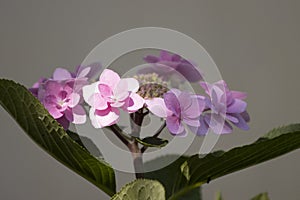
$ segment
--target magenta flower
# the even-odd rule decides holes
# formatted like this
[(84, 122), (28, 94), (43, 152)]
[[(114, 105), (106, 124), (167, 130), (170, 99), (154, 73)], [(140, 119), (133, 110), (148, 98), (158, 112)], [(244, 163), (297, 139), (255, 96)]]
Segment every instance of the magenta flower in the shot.
[(96, 73), (100, 71), (101, 66), (98, 62), (93, 64), (85, 67), (81, 66), (77, 67), (76, 73), (72, 73), (65, 69), (61, 68), (57, 68), (54, 72), (52, 77), (48, 79), (42, 78), (37, 82), (29, 89), (32, 93), (32, 94), (38, 98), (53, 117), (67, 130), (71, 122), (77, 124), (83, 124), (86, 120), (86, 114), (81, 104), (83, 103), (82, 94), (82, 87), (88, 84), (88, 80)]
[(202, 82), (200, 84), (201, 86), (210, 97), (206, 99), (207, 104), (205, 105), (207, 106), (206, 110), (208, 111), (203, 114), (200, 119), (201, 126), (198, 128), (197, 133), (200, 135), (206, 134), (210, 127), (215, 133), (220, 134), (227, 133), (231, 133), (233, 128), (230, 123), (234, 125), (243, 130), (248, 130), (249, 128), (247, 122), (249, 122), (250, 118), (246, 110), (247, 104), (244, 100), (247, 96), (245, 93), (237, 91), (230, 91), (225, 81), (221, 80), (213, 84)]
[(86, 115), (85, 111), (81, 105), (81, 98), (80, 91), (73, 90), (74, 80), (66, 81), (47, 80), (40, 88), (38, 95), (38, 98), (53, 117), (66, 129), (68, 129), (70, 121), (75, 124), (80, 124), (85, 123), (86, 119)]
[(135, 112), (139, 109), (143, 107), (144, 103), (144, 99), (135, 93), (138, 91), (139, 85), (138, 81), (133, 78), (127, 78), (121, 79), (118, 74), (109, 69), (105, 69), (100, 76), (99, 81), (87, 86), (83, 87), (83, 96), (85, 101), (91, 106), (90, 113), (90, 117), (92, 124), (95, 128), (100, 128), (111, 125), (117, 123), (119, 116), (119, 107), (129, 113)]
[(156, 73), (162, 77), (167, 78), (174, 73), (178, 73), (182, 75), (185, 79), (191, 82), (196, 82), (202, 80), (202, 76), (197, 68), (191, 62), (184, 59), (180, 56), (176, 54), (172, 54), (167, 52), (167, 51), (162, 50), (159, 56), (147, 55), (149, 56), (144, 57), (144, 60), (148, 63), (152, 63), (152, 65), (142, 70), (141, 73), (152, 73), (152, 72)]
[(202, 112), (205, 107), (205, 103), (204, 98), (198, 95), (194, 95), (187, 92), (182, 92), (176, 89), (172, 89), (164, 95), (164, 99), (160, 98), (155, 98), (151, 100), (146, 101), (148, 108), (151, 112), (159, 117), (166, 118), (166, 123), (167, 127), (171, 134), (185, 136), (187, 132), (185, 126), (186, 124), (192, 130), (196, 129), (190, 127), (199, 127), (200, 125), (199, 118)]

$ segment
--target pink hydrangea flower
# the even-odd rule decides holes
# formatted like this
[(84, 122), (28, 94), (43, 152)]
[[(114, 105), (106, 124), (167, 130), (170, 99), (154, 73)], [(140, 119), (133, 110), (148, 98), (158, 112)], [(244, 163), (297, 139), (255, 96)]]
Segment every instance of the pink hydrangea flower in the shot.
[(53, 117), (67, 130), (70, 122), (77, 124), (81, 124), (85, 123), (86, 119), (86, 114), (84, 109), (80, 103), (82, 102), (80, 92), (73, 89), (74, 84), (74, 80), (66, 81), (47, 80), (39, 90), (38, 98)]
[(206, 99), (207, 105), (206, 111), (201, 117), (199, 122), (203, 125), (198, 128), (197, 132), (200, 136), (207, 133), (210, 127), (214, 132), (218, 134), (231, 133), (233, 129), (231, 125), (232, 124), (243, 130), (248, 130), (249, 128), (248, 123), (250, 119), (249, 115), (246, 110), (248, 104), (243, 100), (247, 97), (246, 93), (241, 92), (237, 91), (230, 91), (225, 81), (222, 80), (215, 83), (211, 84), (204, 82), (199, 83), (201, 86), (210, 97)]
[(183, 92), (176, 89), (172, 89), (165, 94), (164, 93), (164, 98), (155, 98), (151, 100), (145, 100), (149, 110), (158, 117), (165, 118), (167, 127), (171, 134), (181, 136), (185, 136), (187, 132), (185, 125), (189, 127), (193, 130), (201, 125), (199, 121), (199, 118), (202, 112), (205, 107), (205, 103), (204, 98), (198, 95), (194, 95), (187, 92)]
[(46, 78), (42, 78), (37, 82), (29, 89), (32, 93), (32, 94), (38, 98), (49, 112), (64, 128), (64, 129), (68, 129), (70, 122), (76, 124), (80, 124), (85, 123), (86, 119), (86, 114), (84, 109), (82, 105), (83, 101), (82, 94), (82, 87), (88, 84), (88, 82), (95, 74), (99, 73), (101, 67), (101, 63), (94, 63), (87, 66), (78, 66), (74, 74), (65, 69), (61, 68), (57, 68), (54, 72), (52, 77), (48, 79)]
[(89, 115), (93, 126), (96, 128), (100, 128), (112, 125), (118, 122), (120, 113), (119, 109), (122, 109), (129, 113), (135, 112), (139, 109), (143, 107), (144, 103), (144, 99), (135, 93), (138, 91), (139, 85), (138, 81), (133, 78), (125, 78), (121, 79), (119, 75), (113, 71), (108, 69), (105, 69), (100, 76), (99, 81), (87, 86), (83, 87), (83, 95), (84, 99), (91, 107)]

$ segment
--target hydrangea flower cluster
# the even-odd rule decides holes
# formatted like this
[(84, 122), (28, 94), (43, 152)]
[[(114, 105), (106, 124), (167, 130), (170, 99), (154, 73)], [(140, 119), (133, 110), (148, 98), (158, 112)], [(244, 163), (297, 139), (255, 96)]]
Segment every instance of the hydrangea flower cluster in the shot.
[(83, 66), (78, 66), (75, 72), (72, 73), (65, 69), (61, 68), (57, 68), (54, 72), (52, 78), (41, 78), (29, 89), (35, 97), (37, 97), (49, 112), (65, 129), (69, 129), (70, 122), (76, 124), (82, 124), (86, 122), (86, 113), (83, 106), (82, 87), (89, 84), (89, 80), (95, 75), (93, 74), (99, 73), (101, 66), (98, 62), (85, 67)]
[[(198, 135), (205, 135), (209, 129), (218, 134), (232, 133), (233, 129), (232, 125), (244, 130), (249, 130), (248, 123), (250, 119), (246, 109), (248, 104), (243, 100), (247, 97), (245, 93), (236, 91), (231, 91), (223, 80), (213, 83), (203, 82), (201, 73), (188, 61), (175, 54), (171, 54), (163, 50), (159, 57), (155, 56), (149, 55), (144, 58), (146, 62), (154, 64), (149, 72), (149, 68), (142, 72), (131, 78), (121, 78), (115, 71), (108, 69), (104, 69), (96, 82), (91, 82), (91, 77), (99, 74), (101, 68), (99, 64), (85, 67), (81, 66), (73, 73), (61, 68), (56, 69), (51, 78), (42, 78), (37, 82), (33, 86), (30, 90), (42, 103), (52, 116), (67, 130), (70, 123), (78, 124), (82, 124), (86, 122), (86, 112), (85, 108), (89, 109), (89, 118), (92, 124), (96, 128), (108, 127), (118, 123), (121, 110), (128, 113), (142, 112), (145, 109), (149, 110), (152, 114), (165, 120), (167, 128), (172, 135), (181, 136), (185, 136), (189, 130)], [(193, 82), (198, 82), (203, 89), (206, 95), (195, 94), (187, 91), (182, 91), (175, 88), (168, 88), (168, 77), (172, 71), (179, 73), (188, 81)], [(167, 66), (168, 70), (164, 67)]]

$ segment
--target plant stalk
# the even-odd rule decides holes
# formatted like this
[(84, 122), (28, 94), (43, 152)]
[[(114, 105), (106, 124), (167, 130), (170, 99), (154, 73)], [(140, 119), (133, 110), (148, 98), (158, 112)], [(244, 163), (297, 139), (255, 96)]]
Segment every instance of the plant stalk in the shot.
[[(138, 141), (134, 141), (128, 146), (132, 154), (133, 158), (133, 162), (135, 171), (135, 175), (137, 179), (145, 177), (144, 176), (144, 168), (142, 154), (141, 150), (138, 145)], [(130, 114), (130, 122), (131, 126), (132, 134), (134, 137), (140, 137), (140, 133), (143, 120), (145, 115), (143, 112), (143, 108), (134, 113)]]

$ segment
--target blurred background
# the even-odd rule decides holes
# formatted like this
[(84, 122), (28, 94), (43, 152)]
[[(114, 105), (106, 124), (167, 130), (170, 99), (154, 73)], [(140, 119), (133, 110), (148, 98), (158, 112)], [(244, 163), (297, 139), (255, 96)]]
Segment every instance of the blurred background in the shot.
[[(41, 76), (50, 76), (56, 67), (63, 66), (71, 70), (75, 66), (81, 63), (87, 54), (100, 42), (110, 36), (129, 29), (146, 26), (164, 27), (179, 31), (195, 39), (205, 48), (217, 64), (222, 75), (232, 89), (248, 92), (248, 110), (252, 118), (250, 131), (246, 132), (235, 130), (233, 134), (221, 136), (215, 149), (227, 149), (252, 142), (275, 126), (299, 122), (298, 118), (300, 110), (298, 104), (300, 99), (299, 86), (300, 63), (299, 59), (300, 45), (300, 1), (261, 0), (193, 1), (158, 0), (144, 1), (139, 0), (123, 1), (54, 1), (36, 0), (18, 1), (0, 0), (0, 76), (17, 81), (29, 87)], [(110, 199), (103, 192), (53, 159), (30, 140), (1, 106), (0, 110), (1, 128), (0, 151), (0, 199), (6, 200), (29, 199), (35, 200), (102, 199)], [(225, 200), (238, 200), (249, 199), (261, 192), (268, 192), (272, 200), (299, 199), (300, 163), (298, 150), (281, 157), (213, 181), (203, 187), (204, 200), (214, 199), (215, 193), (221, 191)], [(117, 172), (118, 189), (127, 182), (135, 177), (130, 174)], [(128, 67), (132, 61), (128, 57), (123, 65)]]

